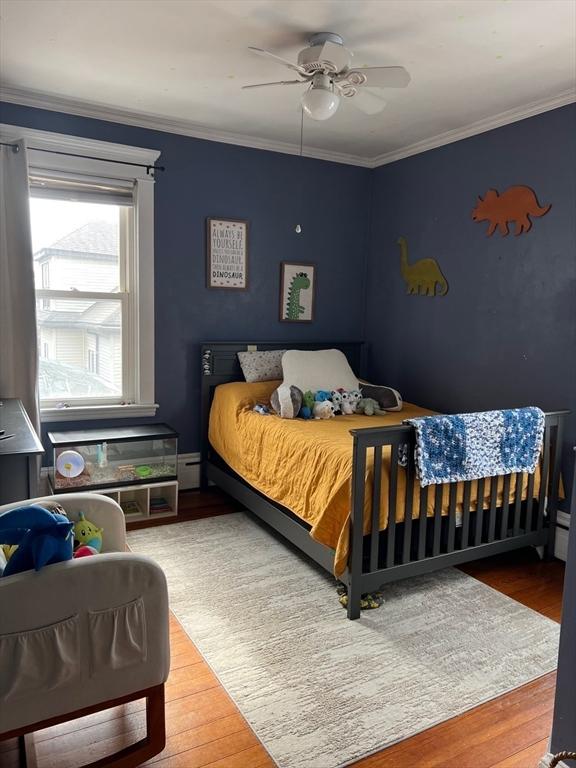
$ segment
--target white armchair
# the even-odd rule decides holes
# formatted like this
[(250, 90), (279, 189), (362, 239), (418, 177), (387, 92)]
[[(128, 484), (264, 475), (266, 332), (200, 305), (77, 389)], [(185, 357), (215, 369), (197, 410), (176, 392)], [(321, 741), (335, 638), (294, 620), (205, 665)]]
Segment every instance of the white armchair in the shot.
[(169, 670), (169, 618), (166, 580), (162, 570), (149, 558), (126, 552), (125, 523), (122, 509), (110, 498), (98, 494), (79, 493), (47, 497), (0, 507), (0, 515), (12, 508), (45, 500), (57, 501), (63, 506), (71, 520), (77, 520), (81, 510), (87, 519), (104, 529), (102, 554), (47, 566), (38, 572), (27, 571), (0, 579), (0, 740), (30, 733), (57, 723), (140, 698), (147, 699), (147, 738), (93, 765), (136, 766), (162, 750), (165, 743), (164, 710), (164, 686)]

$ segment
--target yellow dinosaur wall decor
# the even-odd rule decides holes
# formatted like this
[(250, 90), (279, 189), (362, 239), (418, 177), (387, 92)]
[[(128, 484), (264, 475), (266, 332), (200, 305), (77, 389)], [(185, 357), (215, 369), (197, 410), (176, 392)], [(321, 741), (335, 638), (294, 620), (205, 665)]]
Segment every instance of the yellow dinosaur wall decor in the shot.
[[(443, 275), (437, 262), (431, 258), (420, 259), (412, 264), (408, 263), (408, 249), (405, 237), (399, 237), (397, 242), (400, 247), (401, 255), (401, 270), (402, 276), (407, 286), (407, 294), (419, 294), (428, 296), (445, 295), (448, 291), (448, 285), (447, 281)], [(440, 286), (438, 292), (436, 292), (436, 286)]]

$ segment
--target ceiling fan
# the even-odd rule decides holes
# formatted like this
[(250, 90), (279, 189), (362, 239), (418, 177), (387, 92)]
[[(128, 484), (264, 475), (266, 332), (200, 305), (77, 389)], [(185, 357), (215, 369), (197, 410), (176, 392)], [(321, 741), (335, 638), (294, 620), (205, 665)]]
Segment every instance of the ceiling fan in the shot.
[(296, 64), (273, 53), (257, 47), (248, 47), (252, 52), (277, 62), (296, 72), (301, 77), (297, 79), (243, 86), (244, 89), (301, 84), (309, 86), (301, 98), (303, 110), (311, 118), (317, 120), (327, 120), (337, 111), (341, 97), (350, 100), (353, 105), (366, 114), (373, 115), (380, 113), (386, 104), (381, 95), (382, 88), (405, 88), (409, 83), (411, 78), (406, 69), (400, 66), (382, 67), (364, 67), (355, 69), (351, 67), (352, 52), (345, 47), (342, 36), (329, 32), (321, 32), (311, 36), (308, 47), (299, 52)]

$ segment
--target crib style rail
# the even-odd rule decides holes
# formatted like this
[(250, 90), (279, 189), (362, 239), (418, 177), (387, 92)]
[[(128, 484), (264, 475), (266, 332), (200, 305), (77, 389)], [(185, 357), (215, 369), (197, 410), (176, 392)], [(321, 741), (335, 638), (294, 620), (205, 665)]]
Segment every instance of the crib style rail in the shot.
[[(546, 413), (543, 445), (540, 461), (540, 485), (535, 495), (535, 475), (526, 473), (482, 478), (478, 480), (419, 487), (414, 459), (415, 429), (408, 425), (350, 430), (353, 440), (353, 466), (351, 500), (350, 545), (348, 568), (345, 578), (348, 588), (348, 619), (359, 618), (361, 595), (390, 582), (525, 546), (542, 546), (549, 555), (553, 554), (560, 479), (563, 420), (568, 411)], [(371, 496), (367, 501), (366, 473), (369, 461), (369, 452), (373, 452), (373, 467), (381, 468), (383, 451), (391, 451), (387, 493), (388, 520), (385, 531), (381, 531), (381, 508), (383, 503), (382, 472), (374, 471)], [(369, 530), (366, 534), (365, 514), (366, 500), (369, 508)], [(398, 461), (402, 445), (406, 465), (400, 468)], [(415, 489), (419, 502), (417, 515), (413, 517)], [(403, 510), (400, 523), (395, 517), (398, 502)], [(399, 472), (404, 473), (403, 489), (399, 487)], [(427, 514), (430, 501), (433, 507), (433, 515)]]

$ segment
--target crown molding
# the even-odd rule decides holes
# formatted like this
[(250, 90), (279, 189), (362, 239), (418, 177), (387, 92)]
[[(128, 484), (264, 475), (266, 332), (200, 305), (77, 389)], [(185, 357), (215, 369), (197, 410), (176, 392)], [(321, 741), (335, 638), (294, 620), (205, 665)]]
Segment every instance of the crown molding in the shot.
[[(202, 127), (186, 120), (172, 119), (149, 113), (139, 112), (62, 97), (31, 90), (3, 87), (0, 90), (0, 101), (106, 121), (135, 126), (152, 130), (257, 149), (295, 155), (300, 154), (299, 145)], [(399, 149), (384, 153), (371, 158), (308, 147), (302, 153), (305, 157), (369, 168), (375, 168), (491, 130), (576, 102), (576, 90), (565, 90), (553, 96), (517, 107), (453, 130), (447, 131)]]
[[(299, 145), (197, 126), (190, 121), (164, 117), (150, 113), (132, 111), (105, 105), (100, 105), (80, 100), (61, 97), (30, 90), (0, 87), (0, 101), (106, 121), (130, 125), (152, 130), (223, 143), (276, 152), (299, 155), (300, 149)], [(364, 167), (371, 167), (371, 159), (317, 148), (305, 147), (302, 153), (305, 157)]]
[(529, 103), (517, 108), (511, 109), (454, 130), (447, 131), (397, 150), (381, 154), (371, 159), (371, 167), (375, 168), (387, 164), (483, 133), (569, 104), (576, 101), (576, 90), (567, 90), (559, 93), (555, 96)]

